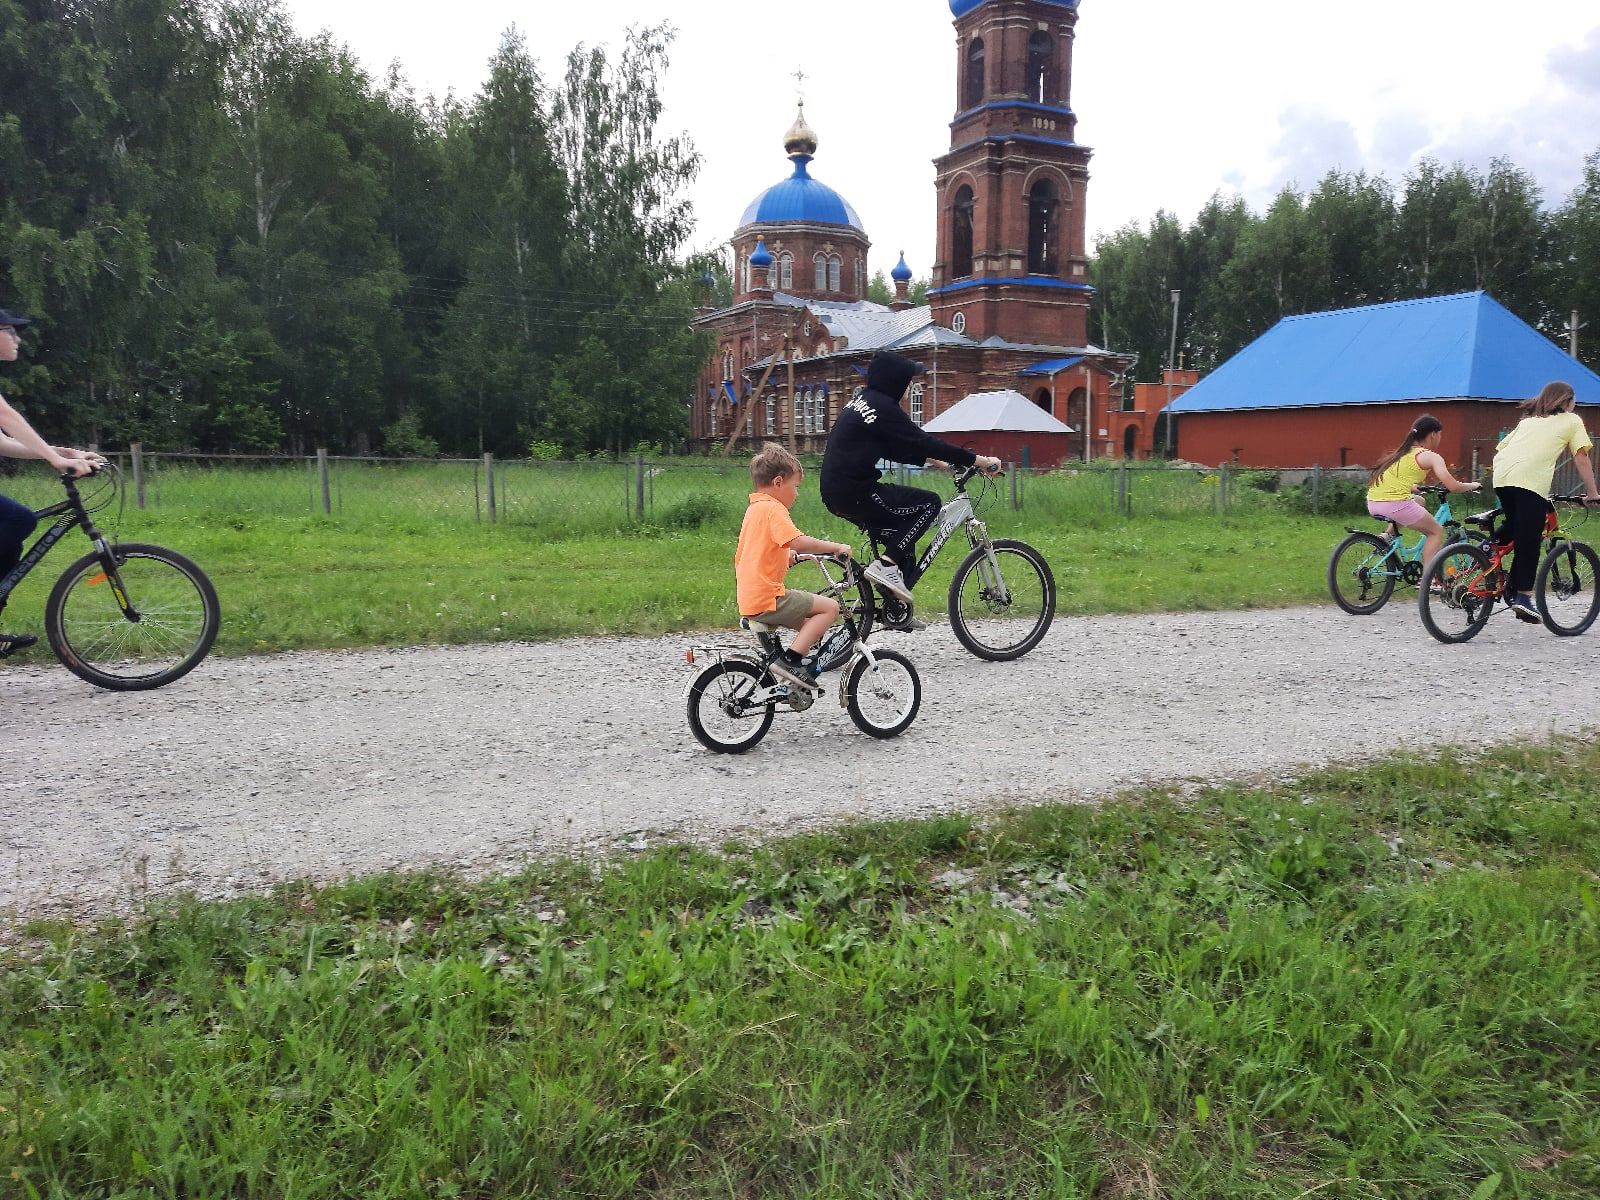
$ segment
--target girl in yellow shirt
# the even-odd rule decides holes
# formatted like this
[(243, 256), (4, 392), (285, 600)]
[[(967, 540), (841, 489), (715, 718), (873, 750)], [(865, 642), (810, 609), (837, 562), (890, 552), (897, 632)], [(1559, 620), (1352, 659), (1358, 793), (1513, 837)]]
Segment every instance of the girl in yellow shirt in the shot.
[(1586, 490), (1586, 503), (1600, 502), (1590, 455), (1592, 442), (1581, 418), (1575, 413), (1575, 393), (1571, 385), (1557, 380), (1546, 385), (1538, 395), (1520, 405), (1524, 417), (1501, 442), (1494, 457), (1493, 476), (1496, 493), (1514, 543), (1508, 585), (1511, 594), (1507, 603), (1521, 619), (1537, 623), (1540, 619), (1530, 593), (1536, 575), (1539, 545), (1548, 516), (1554, 512), (1549, 497), (1555, 468), (1563, 452), (1570, 452)]
[(1422, 561), (1425, 566), (1442, 546), (1443, 534), (1441, 526), (1415, 496), (1415, 489), (1432, 475), (1450, 492), (1472, 492), (1481, 489), (1480, 483), (1456, 481), (1443, 459), (1436, 451), (1442, 440), (1442, 424), (1437, 418), (1424, 414), (1418, 418), (1399, 447), (1376, 465), (1369, 474), (1368, 509), (1372, 516), (1424, 533)]

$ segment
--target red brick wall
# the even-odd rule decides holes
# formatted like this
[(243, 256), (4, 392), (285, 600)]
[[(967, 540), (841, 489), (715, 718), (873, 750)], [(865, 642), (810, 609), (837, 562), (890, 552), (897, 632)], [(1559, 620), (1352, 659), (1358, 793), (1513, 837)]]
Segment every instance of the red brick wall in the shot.
[(1515, 403), (1471, 400), (1393, 403), (1242, 412), (1181, 414), (1177, 424), (1178, 454), (1188, 461), (1210, 464), (1233, 462), (1252, 467), (1371, 466), (1400, 444), (1417, 416), (1430, 413), (1443, 423), (1445, 436), (1439, 450), (1453, 472), (1469, 473), (1476, 448), (1480, 470), (1488, 468), (1500, 431), (1514, 426), (1518, 416)]

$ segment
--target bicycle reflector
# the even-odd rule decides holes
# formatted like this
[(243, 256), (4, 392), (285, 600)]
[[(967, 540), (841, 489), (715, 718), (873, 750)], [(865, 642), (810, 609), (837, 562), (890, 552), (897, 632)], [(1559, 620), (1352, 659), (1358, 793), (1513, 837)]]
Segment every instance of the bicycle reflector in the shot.
[(108, 581), (108, 576), (105, 571), (101, 571), (90, 577), (86, 582), (88, 586), (95, 586), (103, 584)]
[(693, 665), (695, 661), (695, 653), (693, 647), (687, 648), (685, 654), (687, 665)]

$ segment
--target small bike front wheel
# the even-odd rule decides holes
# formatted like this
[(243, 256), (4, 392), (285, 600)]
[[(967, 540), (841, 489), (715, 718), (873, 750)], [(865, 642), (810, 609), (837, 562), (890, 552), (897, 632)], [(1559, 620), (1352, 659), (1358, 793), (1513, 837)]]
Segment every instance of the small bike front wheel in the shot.
[(1371, 615), (1380, 610), (1391, 596), (1395, 586), (1395, 577), (1391, 562), (1391, 544), (1371, 533), (1355, 532), (1339, 543), (1330, 557), (1327, 570), (1327, 583), (1333, 599), (1342, 610), (1353, 615)]
[(920, 708), (921, 694), (920, 677), (911, 661), (897, 651), (882, 649), (873, 651), (872, 662), (862, 655), (849, 669), (844, 685), (847, 712), (858, 728), (872, 737), (887, 738), (898, 736), (913, 722)]
[(181, 554), (153, 544), (124, 543), (111, 547), (112, 570), (97, 552), (86, 555), (70, 565), (53, 587), (45, 606), (46, 633), (54, 653), (69, 670), (91, 684), (118, 691), (155, 689), (183, 677), (207, 656), (220, 626), (220, 605), (212, 583), (198, 566)]
[(765, 735), (773, 723), (774, 711), (772, 704), (750, 705), (749, 700), (762, 686), (763, 672), (753, 664), (742, 660), (731, 659), (709, 665), (694, 677), (687, 690), (687, 713), (691, 730), (702, 745), (715, 753), (742, 753), (754, 747)]
[(1593, 548), (1583, 542), (1563, 541), (1555, 544), (1540, 564), (1535, 581), (1534, 596), (1536, 605), (1547, 628), (1559, 636), (1576, 636), (1588, 630), (1600, 613), (1600, 592), (1596, 588), (1597, 575), (1600, 571), (1600, 557)]
[(1443, 547), (1426, 567), (1419, 585), (1419, 612), (1423, 625), (1433, 637), (1444, 643), (1462, 643), (1477, 635), (1488, 620), (1499, 593), (1499, 581), (1492, 572), (1488, 555), (1476, 546), (1465, 542)]
[(952, 580), (948, 598), (948, 611), (955, 636), (968, 651), (985, 660), (1002, 661), (1017, 659), (1039, 644), (1052, 623), (1055, 605), (1055, 583), (1048, 564), (1038, 551), (1021, 541), (997, 540), (974, 548), (959, 565)]

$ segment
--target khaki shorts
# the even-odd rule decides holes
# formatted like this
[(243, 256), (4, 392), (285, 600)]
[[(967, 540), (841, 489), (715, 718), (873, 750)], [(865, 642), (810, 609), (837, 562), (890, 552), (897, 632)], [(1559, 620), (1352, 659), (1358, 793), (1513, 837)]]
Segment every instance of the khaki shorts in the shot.
[(817, 596), (812, 593), (798, 589), (789, 589), (778, 600), (775, 608), (766, 613), (751, 617), (748, 619), (793, 629), (798, 629), (810, 615)]

